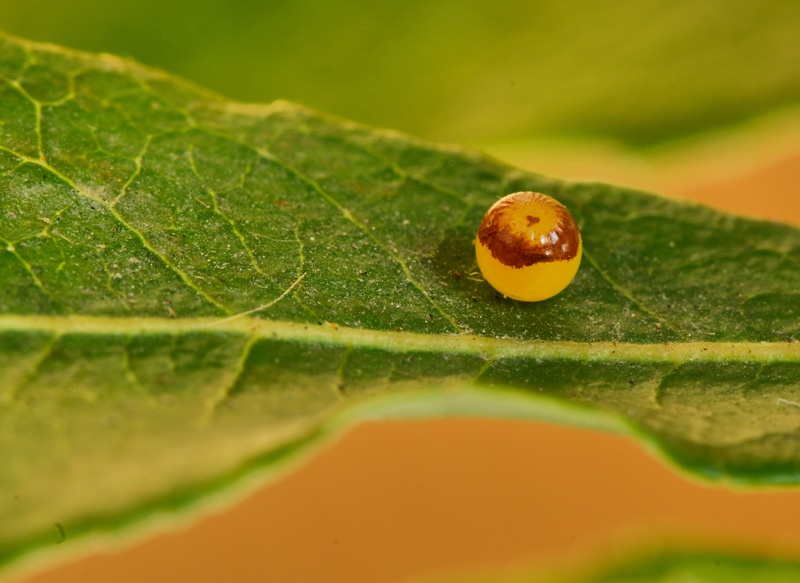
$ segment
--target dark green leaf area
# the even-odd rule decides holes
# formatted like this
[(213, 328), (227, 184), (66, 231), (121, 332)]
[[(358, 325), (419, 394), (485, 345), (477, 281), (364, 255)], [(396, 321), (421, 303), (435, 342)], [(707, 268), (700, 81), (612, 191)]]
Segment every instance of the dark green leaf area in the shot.
[(36, 121), (36, 112), (30, 101), (23, 95), (13, 83), (1, 83), (0, 88), (0, 98), (3, 104), (0, 116), (4, 145), (10, 152), (14, 152), (29, 156), (36, 156), (38, 151)]
[(218, 408), (222, 417), (237, 423), (242, 410), (258, 419), (278, 421), (296, 416), (316, 415), (333, 406), (367, 397), (410, 389), (462, 386), (478, 377), (486, 362), (479, 355), (439, 354), (424, 352), (398, 352), (373, 348), (355, 348), (351, 346), (287, 341), (273, 339), (256, 342), (248, 354), (246, 368)]
[[(6, 462), (0, 466), (0, 510), (5, 528), (0, 534), (0, 553), (14, 553), (32, 543), (57, 520), (74, 533), (165, 503), (165, 496), (189, 499), (224, 475), (236, 474), (246, 461), (309, 433), (325, 418), (349, 405), (363, 405), (374, 396), (417, 394), (421, 404), (437, 395), (457, 397), (467, 390), (483, 389), (487, 395), (506, 394), (509, 389), (533, 396), (534, 410), (541, 397), (611, 412), (628, 420), (629, 426), (686, 467), (710, 477), (773, 482), (798, 480), (800, 466), (795, 429), (800, 423), (800, 363), (634, 362), (623, 358), (598, 362), (548, 356), (486, 356), (481, 350), (441, 351), (418, 347), (379, 347), (380, 342), (354, 344), (347, 330), (324, 324), (300, 328), (293, 338), (276, 333), (258, 337), (207, 328), (181, 333), (48, 334), (29, 332), (0, 333), (0, 454)], [(474, 405), (469, 414), (486, 414)], [(537, 415), (523, 408), (517, 415)], [(437, 414), (447, 414), (446, 403)]]
[[(232, 382), (236, 363), (246, 340), (222, 333), (163, 337), (129, 338), (122, 336), (67, 335), (60, 337), (13, 333), (2, 335), (3, 360), (0, 375), (0, 448), (4, 462), (0, 468), (0, 512), (4, 527), (0, 532), (0, 563), (4, 555), (24, 546), (58, 521), (75, 535), (89, 516), (109, 516), (181, 489), (182, 485), (231, 469), (226, 448), (236, 441), (230, 428), (225, 433), (234, 440), (223, 439), (216, 443), (220, 433), (207, 428), (207, 417), (221, 391)], [(250, 434), (250, 455), (256, 443), (269, 441)]]
[[(700, 207), (675, 205), (666, 200), (629, 197), (608, 186), (597, 185), (587, 202), (577, 198), (573, 210), (581, 225), (588, 262), (599, 271), (604, 279), (633, 301), (625, 315), (634, 318), (643, 314), (651, 316), (665, 329), (683, 339), (720, 341), (729, 340), (791, 340), (798, 336), (798, 323), (783, 325), (780, 317), (764, 318), (758, 310), (747, 308), (764, 296), (791, 306), (797, 302), (793, 286), (797, 285), (800, 264), (793, 254), (797, 252), (797, 229), (773, 223), (749, 221)], [(789, 308), (782, 313), (790, 320), (796, 320), (800, 311)], [(561, 196), (569, 201), (571, 187)], [(783, 292), (775, 293), (775, 287), (783, 287)]]
[(196, 490), (238, 471), (243, 462), (307, 433), (323, 416), (368, 396), (386, 392), (459, 387), (478, 376), (486, 361), (478, 355), (435, 354), (425, 351), (398, 352), (350, 346), (346, 343), (315, 343), (270, 337), (258, 340), (223, 332), (204, 331), (181, 334), (111, 335), (66, 334), (62, 336), (19, 332), (0, 333), (0, 454), (5, 461), (0, 467), (0, 513), (5, 527), (0, 531), (0, 562), (37, 540), (41, 533), (49, 533), (56, 520), (74, 536), (147, 506), (163, 504), (166, 498), (193, 497)]
[[(7, 313), (68, 313), (119, 316), (226, 316), (255, 310), (260, 317), (309, 323), (332, 322), (353, 327), (433, 333), (473, 332), (488, 336), (553, 340), (655, 342), (682, 340), (790, 340), (797, 335), (795, 310), (771, 311), (769, 306), (797, 303), (799, 238), (797, 230), (729, 217), (713, 211), (602, 185), (574, 185), (519, 172), (474, 154), (417, 143), (407, 138), (332, 120), (288, 104), (263, 107), (236, 106), (180, 82), (111, 58), (66, 53), (7, 41), (8, 58), (21, 51), (26, 55), (23, 65), (0, 80), (4, 142), (2, 146), (3, 197), (0, 224), (4, 284), (0, 288), (0, 311)], [(540, 190), (561, 199), (579, 220), (585, 243), (584, 263), (573, 284), (563, 294), (540, 304), (506, 301), (481, 280), (471, 246), (484, 211), (499, 197), (515, 190)]]
[(70, 93), (70, 79), (44, 60), (27, 66), (19, 81), (22, 89), (38, 102), (43, 103), (56, 102), (67, 97)]
[(492, 581), (498, 583), (668, 583), (680, 581), (699, 583), (748, 583), (754, 581), (766, 583), (792, 583), (800, 576), (800, 563), (796, 559), (741, 555), (719, 551), (666, 550), (654, 550), (644, 553), (637, 549), (630, 557), (618, 552), (614, 558), (595, 560), (596, 565), (564, 568), (545, 574), (537, 572), (507, 576), (498, 574), (490, 579), (478, 577), (451, 578), (446, 581)]
[(590, 577), (571, 580), (589, 583), (653, 583), (689, 580), (701, 583), (711, 583), (723, 581), (730, 583), (758, 581), (765, 583), (789, 583), (796, 580), (800, 573), (800, 562), (784, 559), (740, 556), (709, 552), (666, 552), (661, 554), (636, 559), (627, 564), (621, 564)]
[(800, 474), (800, 459), (796, 429), (800, 424), (800, 363), (711, 362), (674, 364), (670, 363), (634, 363), (621, 361), (579, 363), (572, 360), (516, 358), (498, 360), (480, 377), (479, 382), (494, 388), (509, 387), (617, 412), (632, 421), (637, 430), (648, 436), (657, 436), (657, 445), (665, 454), (697, 472), (710, 477), (737, 476), (784, 482), (795, 481)]
[[(774, 328), (778, 333), (780, 337), (789, 338), (796, 338), (800, 329), (800, 322), (795, 323), (784, 318), (785, 314), (800, 315), (800, 293), (783, 293), (779, 294), (766, 292), (749, 298), (744, 304), (743, 312), (748, 322), (756, 325), (766, 322), (775, 322)], [(766, 278), (782, 276), (779, 271), (773, 275), (768, 272), (762, 277)], [(778, 322), (784, 321), (783, 328)]]
[(0, 38), (0, 75), (10, 79), (18, 77), (19, 73), (25, 65), (29, 57), (29, 52), (15, 39), (7, 38), (4, 36)]
[[(487, 157), (337, 120), (283, 102), (259, 107), (232, 103), (169, 76), (123, 61), (8, 40), (0, 44), (0, 460), (0, 564), (51, 541), (56, 521), (72, 536), (136, 520), (159, 508), (179, 506), (294, 452), (301, 446), (362, 417), (472, 414), (569, 419), (634, 432), (696, 472), (748, 482), (798, 482), (800, 474), (796, 429), (800, 424), (800, 358), (795, 341), (800, 325), (800, 231), (791, 227), (741, 219), (708, 209), (606, 185), (575, 184), (517, 171)], [(573, 283), (562, 294), (541, 303), (515, 303), (492, 290), (476, 268), (473, 239), (485, 211), (502, 195), (521, 190), (544, 191), (569, 207), (583, 230), (584, 261)]]

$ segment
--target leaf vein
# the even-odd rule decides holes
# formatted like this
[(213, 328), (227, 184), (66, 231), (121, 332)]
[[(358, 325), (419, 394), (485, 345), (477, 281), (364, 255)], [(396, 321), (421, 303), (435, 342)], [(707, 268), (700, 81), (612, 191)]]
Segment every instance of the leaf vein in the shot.
[(326, 191), (315, 181), (265, 150), (257, 150), (262, 156), (277, 163), (309, 185), (322, 197), (338, 210), (343, 217), (352, 223), (377, 245), (387, 255), (400, 266), (406, 278), (448, 322), (456, 332), (460, 333), (464, 332), (463, 328), (454, 320), (430, 294), (414, 277), (405, 261), (395, 252), (390, 249), (379, 239), (343, 205)]
[(206, 409), (201, 417), (199, 424), (202, 427), (208, 426), (216, 415), (223, 404), (230, 397), (231, 393), (242, 376), (246, 368), (246, 364), (253, 346), (260, 338), (254, 335), (247, 338), (242, 348), (234, 370), (230, 380), (210, 399), (206, 405)]
[(0, 238), (0, 244), (5, 245), (5, 250), (10, 253), (18, 260), (25, 270), (31, 277), (36, 287), (40, 289), (54, 304), (61, 306), (69, 313), (73, 312), (72, 308), (57, 298), (50, 292), (36, 273), (32, 265), (21, 256), (13, 244), (3, 238)]
[(596, 270), (603, 279), (617, 292), (629, 300), (640, 310), (652, 318), (658, 323), (664, 323), (665, 328), (681, 337), (682, 335), (674, 325), (670, 323), (668, 319), (649, 308), (640, 301), (636, 299), (630, 291), (624, 288), (605, 271), (596, 261), (588, 251), (584, 247), (583, 255)]
[(60, 333), (53, 333), (47, 342), (31, 365), (30, 369), (23, 374), (17, 383), (6, 390), (2, 397), (2, 404), (8, 405), (17, 400), (20, 392), (24, 389), (25, 385), (33, 379), (52, 352), (53, 348), (62, 336)]
[(123, 216), (108, 202), (89, 193), (64, 174), (44, 161), (34, 159), (1, 145), (0, 150), (6, 151), (22, 159), (28, 163), (36, 165), (51, 172), (71, 187), (82, 196), (104, 207), (115, 219), (118, 223), (138, 238), (143, 245), (164, 264), (176, 274), (185, 284), (199, 295), (207, 302), (213, 305), (226, 314), (231, 314), (231, 310), (225, 306), (197, 285), (188, 273), (181, 269), (154, 247), (143, 233), (125, 220)]
[(188, 159), (193, 172), (201, 183), (211, 198), (214, 212), (229, 224), (232, 231), (237, 238), (248, 255), (251, 264), (257, 273), (268, 279), (268, 274), (260, 267), (253, 251), (247, 243), (243, 235), (239, 229), (235, 221), (220, 209), (217, 196), (217, 191), (211, 188), (205, 181), (201, 175), (197, 167), (193, 152), (195, 148), (190, 144), (188, 151)]

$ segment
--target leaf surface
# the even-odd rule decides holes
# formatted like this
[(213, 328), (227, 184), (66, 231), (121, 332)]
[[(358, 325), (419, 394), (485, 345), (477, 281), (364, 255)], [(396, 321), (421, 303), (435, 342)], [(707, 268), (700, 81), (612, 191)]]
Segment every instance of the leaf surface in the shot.
[(126, 0), (112, 5), (104, 0), (84, 0), (66, 7), (58, 0), (36, 0), (36, 19), (29, 0), (3, 0), (3, 28), (18, 35), (55, 41), (69, 46), (124, 54), (182, 75), (241, 100), (262, 101), (283, 97), (371, 124), (402, 129), (431, 139), (463, 143), (495, 144), (540, 139), (543, 135), (612, 140), (639, 147), (663, 143), (725, 128), (785, 108), (795, 108), (800, 100), (800, 62), (797, 58), (800, 33), (800, 4), (793, 0), (668, 2), (661, 0), (607, 0), (600, 11), (592, 0), (545, 1), (505, 0), (500, 3), (410, 0), (283, 3), (278, 11), (260, 1), (240, 0), (224, 5), (215, 0)]
[(665, 583), (679, 581), (690, 581), (694, 583), (716, 583), (722, 581), (729, 583), (757, 581), (765, 583), (789, 583), (797, 580), (800, 575), (800, 562), (792, 559), (740, 555), (722, 552), (704, 551), (685, 551), (664, 549), (623, 558), (615, 556), (611, 561), (606, 556), (601, 564), (588, 569), (561, 569), (546, 574), (536, 573), (506, 575), (495, 573), (490, 576), (470, 575), (443, 578), (438, 581), (453, 583), (477, 583), (487, 581), (498, 583)]
[[(691, 472), (747, 484), (797, 482), (800, 477), (800, 343), (800, 231), (785, 225), (753, 221), (608, 185), (569, 183), (516, 170), (481, 155), (336, 120), (287, 103), (259, 106), (237, 104), (127, 61), (3, 38), (0, 44), (0, 467), (0, 562), (9, 562), (28, 550), (141, 519), (158, 509), (182, 507), (253, 472), (273, 470), (308, 445), (360, 418), (489, 415), (568, 421), (634, 433)], [(553, 300), (534, 304), (517, 303), (498, 296), (478, 275), (471, 240), (484, 213), (499, 196), (521, 190), (542, 191), (562, 201), (578, 220), (584, 237), (584, 262), (573, 284)]]

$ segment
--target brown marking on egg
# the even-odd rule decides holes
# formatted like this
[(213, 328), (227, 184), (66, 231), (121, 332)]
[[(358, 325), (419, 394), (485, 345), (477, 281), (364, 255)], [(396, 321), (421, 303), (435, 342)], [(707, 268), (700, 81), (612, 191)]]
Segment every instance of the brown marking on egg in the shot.
[[(538, 263), (571, 260), (577, 255), (580, 239), (578, 227), (569, 211), (562, 205), (548, 196), (532, 192), (519, 192), (507, 196), (497, 202), (487, 213), (478, 229), (478, 238), (481, 244), (488, 248), (494, 258), (506, 265), (517, 269)], [(557, 216), (552, 228), (548, 230), (541, 230), (541, 219), (532, 215), (526, 216), (527, 228), (514, 218), (515, 207), (524, 204), (546, 205)], [(540, 229), (535, 229), (536, 225), (540, 225)], [(545, 242), (541, 241), (544, 235)]]

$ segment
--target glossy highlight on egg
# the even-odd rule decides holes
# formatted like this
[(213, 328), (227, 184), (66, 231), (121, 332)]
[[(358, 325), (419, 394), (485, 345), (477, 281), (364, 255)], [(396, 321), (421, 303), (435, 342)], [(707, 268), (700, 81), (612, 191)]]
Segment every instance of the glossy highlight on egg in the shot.
[(563, 291), (573, 279), (578, 270), (582, 254), (582, 241), (578, 227), (573, 217), (561, 203), (546, 195), (534, 192), (517, 192), (506, 196), (496, 202), (489, 210), (481, 222), (475, 242), (476, 254), (478, 265), (486, 281), (506, 297), (521, 301), (533, 302), (548, 299)]

